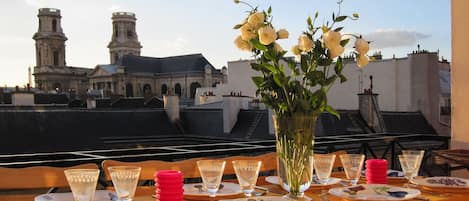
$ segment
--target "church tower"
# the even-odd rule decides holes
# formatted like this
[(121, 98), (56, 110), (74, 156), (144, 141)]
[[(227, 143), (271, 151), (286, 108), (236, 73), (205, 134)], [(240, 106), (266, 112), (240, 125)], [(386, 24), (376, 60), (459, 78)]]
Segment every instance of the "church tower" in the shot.
[(125, 55), (130, 54), (140, 56), (140, 51), (142, 47), (138, 39), (136, 31), (136, 18), (134, 13), (124, 12), (115, 12), (112, 16), (112, 22), (113, 28), (112, 39), (108, 46), (110, 53), (110, 63), (114, 64), (121, 58)]
[(42, 67), (46, 66), (51, 67), (63, 67), (66, 65), (65, 58), (65, 42), (67, 38), (63, 32), (61, 25), (61, 14), (59, 9), (49, 8), (41, 8), (38, 15), (39, 21), (38, 31), (34, 34), (33, 38), (36, 42), (36, 67)]

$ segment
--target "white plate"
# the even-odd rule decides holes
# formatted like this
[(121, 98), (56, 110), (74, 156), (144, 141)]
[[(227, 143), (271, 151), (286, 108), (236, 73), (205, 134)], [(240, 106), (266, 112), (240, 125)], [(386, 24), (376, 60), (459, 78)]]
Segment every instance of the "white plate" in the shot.
[[(239, 184), (224, 182), (221, 183), (225, 186), (222, 189), (217, 191), (216, 195), (217, 197), (222, 196), (228, 196), (237, 195), (243, 193), (240, 188)], [(200, 192), (199, 189), (194, 187), (194, 185), (202, 185), (202, 183), (195, 183), (193, 184), (184, 184), (184, 196), (207, 196), (208, 198), (208, 193), (205, 191)]]
[[(412, 183), (423, 186), (429, 187), (444, 188), (469, 189), (469, 180), (455, 177), (429, 177), (427, 178), (420, 178), (414, 179), (413, 178)], [(459, 182), (462, 185), (458, 186), (454, 185), (449, 185), (444, 183), (445, 180), (451, 180)]]
[[(397, 174), (397, 176), (389, 176), (386, 178), (391, 179), (405, 179), (405, 176), (403, 172), (401, 171), (389, 169), (388, 171), (387, 169), (387, 175), (393, 174)], [(361, 175), (364, 177), (366, 177), (366, 170), (363, 170)]]
[(278, 196), (258, 196), (260, 197), (243, 198), (234, 199), (220, 200), (221, 201), (291, 201), (291, 199), (285, 198)]
[[(353, 187), (347, 187), (333, 188), (329, 190), (329, 193), (335, 196), (342, 198), (353, 200), (393, 200), (391, 201), (413, 199), (421, 194), (419, 190), (407, 188), (403, 188), (394, 186), (379, 184), (363, 184), (358, 186), (363, 186), (366, 190), (358, 191), (354, 196), (344, 191)], [(380, 194), (375, 191), (376, 188), (381, 188), (383, 187), (388, 187), (391, 189), (387, 190), (393, 192), (400, 191), (404, 191), (408, 193), (405, 197), (401, 198), (395, 197), (385, 194)]]
[[(311, 185), (312, 187), (316, 187), (332, 185), (339, 183), (342, 180), (338, 178), (331, 177), (328, 184), (320, 184), (312, 183)], [(280, 185), (279, 178), (278, 176), (269, 176), (264, 179), (268, 182), (268, 183)]]
[[(74, 201), (74, 198), (72, 193), (70, 192), (68, 193), (54, 193), (44, 194), (36, 196), (34, 200), (37, 201)], [(106, 190), (96, 190), (94, 198), (94, 201), (110, 201), (110, 198), (109, 193), (113, 193)]]

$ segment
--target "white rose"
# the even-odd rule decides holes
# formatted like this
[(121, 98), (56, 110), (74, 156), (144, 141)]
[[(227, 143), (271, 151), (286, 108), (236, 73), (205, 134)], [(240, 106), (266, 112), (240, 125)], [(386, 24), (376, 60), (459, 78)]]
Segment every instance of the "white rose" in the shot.
[(250, 24), (249, 23), (245, 23), (240, 29), (242, 39), (246, 41), (250, 41), (252, 39), (257, 37), (256, 31), (255, 27), (254, 27)]
[(364, 54), (360, 54), (358, 58), (357, 59), (357, 66), (361, 68), (365, 67), (367, 64), (368, 66), (369, 60), (368, 56)]
[(268, 26), (264, 26), (258, 30), (259, 38), (260, 43), (264, 45), (268, 45), (275, 41), (277, 39), (277, 35), (275, 31), (272, 27)]
[(329, 48), (329, 52), (332, 59), (336, 58), (338, 56), (342, 55), (342, 54), (344, 51), (344, 47), (343, 47), (339, 45), (331, 48)]
[(281, 29), (277, 32), (278, 38), (279, 39), (287, 39), (289, 36), (289, 32), (285, 29)]
[(361, 38), (358, 38), (355, 42), (355, 47), (356, 51), (360, 54), (366, 54), (369, 50), (369, 43), (365, 40)]
[(283, 51), (283, 49), (278, 43), (274, 43), (274, 47), (273, 45), (275, 51), (279, 53)]
[(323, 34), (323, 40), (326, 47), (326, 48), (331, 49), (329, 48), (335, 47), (339, 45), (340, 45), (341, 38), (341, 34), (339, 32), (333, 31), (329, 31)]
[(248, 23), (256, 27), (261, 27), (259, 26), (263, 25), (265, 18), (265, 16), (263, 12), (256, 12), (258, 13), (254, 13), (250, 15), (248, 19)]
[(240, 36), (236, 37), (236, 38), (234, 42), (236, 46), (237, 47), (242, 50), (248, 51), (252, 51), (253, 47), (251, 43), (247, 41), (243, 40), (241, 36)]
[(313, 49), (314, 45), (313, 41), (307, 36), (305, 35), (301, 35), (298, 40), (298, 48), (303, 51), (305, 52), (309, 52)]
[(296, 45), (291, 48), (291, 52), (295, 55), (300, 55), (301, 54), (301, 50), (300, 50), (298, 45)]

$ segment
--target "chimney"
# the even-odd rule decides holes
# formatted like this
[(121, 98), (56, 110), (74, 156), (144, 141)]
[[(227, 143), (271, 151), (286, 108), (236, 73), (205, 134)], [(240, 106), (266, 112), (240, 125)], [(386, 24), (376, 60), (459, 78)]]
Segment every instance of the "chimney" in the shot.
[(179, 100), (179, 96), (175, 95), (166, 95), (163, 97), (164, 103), (164, 108), (171, 122), (175, 122), (180, 119), (180, 111)]
[(373, 76), (370, 76), (370, 87), (369, 89), (365, 89), (363, 93), (358, 94), (359, 98), (359, 110), (360, 114), (370, 128), (371, 128), (377, 133), (384, 133), (387, 131), (386, 130), (383, 117), (379, 108), (378, 99), (377, 100), (378, 94), (372, 92), (373, 86)]

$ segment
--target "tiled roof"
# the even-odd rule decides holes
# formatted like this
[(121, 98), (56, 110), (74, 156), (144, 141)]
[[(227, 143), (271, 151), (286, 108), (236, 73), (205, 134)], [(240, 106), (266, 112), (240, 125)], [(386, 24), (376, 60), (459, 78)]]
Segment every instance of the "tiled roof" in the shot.
[(386, 128), (389, 133), (404, 133), (425, 134), (436, 134), (436, 132), (433, 128), (427, 121), (423, 115), (419, 112), (382, 112), (383, 118), (386, 125)]
[(126, 55), (119, 61), (119, 65), (125, 66), (125, 71), (129, 73), (152, 73), (157, 74), (172, 73), (195, 72), (205, 72), (205, 68), (207, 67), (211, 69), (212, 73), (218, 72), (202, 54), (190, 54), (192, 55), (187, 55), (168, 57), (161, 58), (149, 57), (138, 56), (132, 55)]

